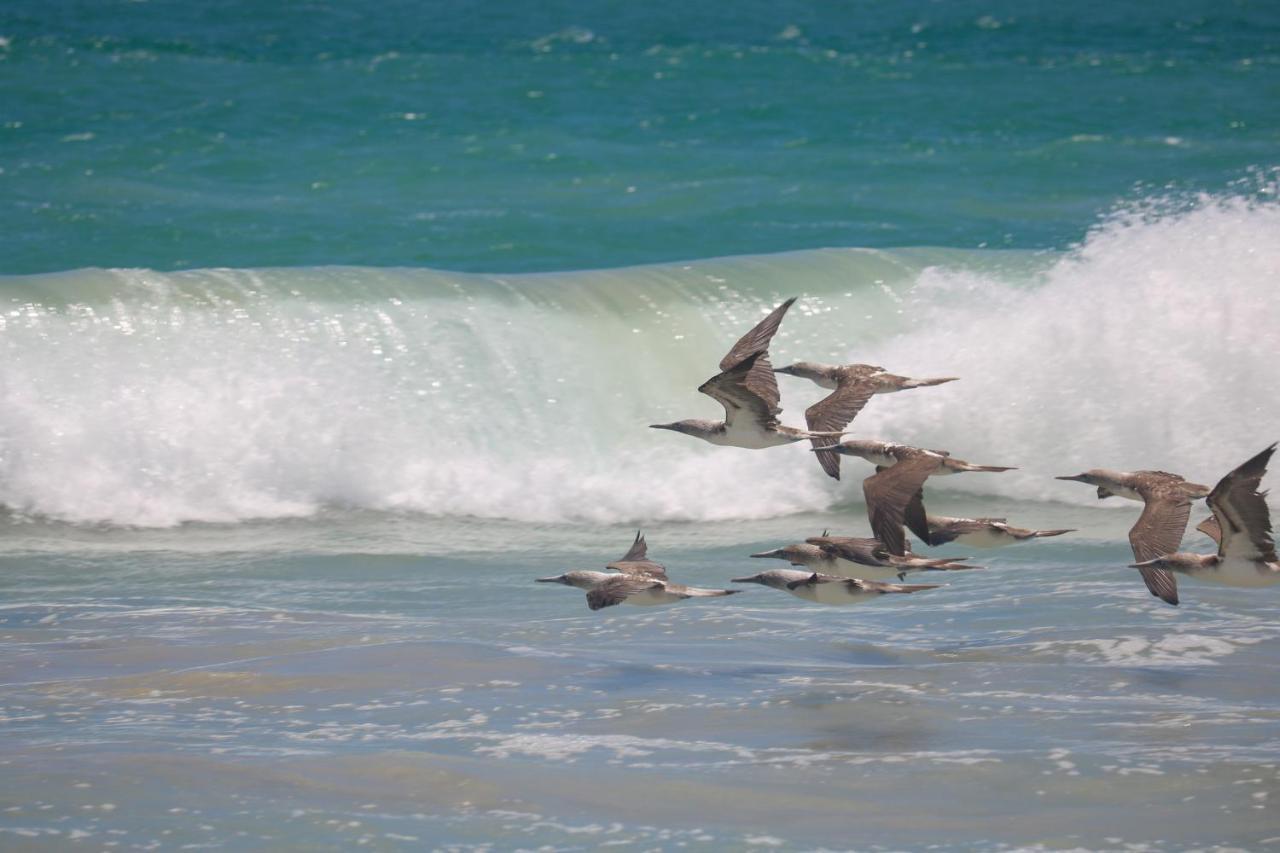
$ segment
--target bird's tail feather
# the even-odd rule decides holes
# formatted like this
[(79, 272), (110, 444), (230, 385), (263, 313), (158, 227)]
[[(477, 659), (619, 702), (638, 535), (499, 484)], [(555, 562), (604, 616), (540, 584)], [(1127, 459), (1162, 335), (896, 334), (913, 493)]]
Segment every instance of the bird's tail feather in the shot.
[(957, 380), (959, 377), (943, 377), (939, 378), (911, 379), (902, 384), (904, 388), (913, 388), (934, 386)]
[(889, 559), (891, 564), (907, 571), (914, 570), (929, 570), (933, 571), (978, 569), (983, 567), (963, 563), (968, 557), (936, 558), (927, 558), (891, 555)]

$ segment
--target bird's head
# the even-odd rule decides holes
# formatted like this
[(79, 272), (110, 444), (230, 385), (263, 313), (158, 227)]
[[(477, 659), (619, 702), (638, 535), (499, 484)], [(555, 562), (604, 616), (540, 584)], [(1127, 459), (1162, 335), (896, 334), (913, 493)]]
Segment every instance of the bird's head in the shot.
[(816, 546), (804, 544), (792, 544), (784, 547), (763, 552), (751, 554), (751, 558), (769, 558), (785, 560), (792, 564), (801, 565), (805, 564), (806, 557), (813, 556), (807, 552), (821, 553)]
[(598, 584), (602, 573), (577, 570), (567, 572), (557, 576), (538, 578), (535, 582), (546, 583), (555, 583), (589, 590)]
[(1113, 490), (1121, 476), (1116, 472), (1105, 469), (1091, 469), (1080, 474), (1054, 477), (1058, 480), (1080, 482), (1097, 487), (1097, 496), (1099, 500), (1114, 496), (1117, 493)]
[(712, 422), (696, 419), (688, 419), (665, 424), (651, 424), (649, 428), (669, 430), (685, 434), (694, 435), (704, 434), (713, 430), (716, 425)]

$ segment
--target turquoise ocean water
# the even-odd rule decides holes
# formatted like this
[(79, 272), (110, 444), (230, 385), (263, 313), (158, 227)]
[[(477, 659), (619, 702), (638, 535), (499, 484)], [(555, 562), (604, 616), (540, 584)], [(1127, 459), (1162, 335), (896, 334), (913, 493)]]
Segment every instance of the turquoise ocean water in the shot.
[[(1207, 484), (1279, 437), (1280, 271), (1280, 10), (1272, 3), (792, 3), (682, 4), (13, 2), (0, 6), (0, 849), (16, 849), (1001, 849), (1259, 849), (1280, 843), (1279, 599), (1184, 581), (1180, 608), (1155, 601), (1125, 566), (1136, 509), (1051, 478), (1097, 466), (1170, 469)], [(947, 587), (852, 609), (811, 606), (767, 589), (660, 609), (587, 610), (581, 594), (532, 579), (620, 557), (638, 526), (675, 579), (712, 587), (762, 567), (745, 556), (821, 532), (867, 533), (857, 463), (835, 484), (800, 446), (757, 452), (704, 446), (646, 425), (717, 411), (695, 391), (733, 340), (776, 303), (800, 295), (774, 343), (774, 360), (866, 360), (909, 375), (958, 375), (961, 382), (874, 400), (855, 423), (860, 434), (939, 448), (1018, 471), (950, 479), (930, 492), (930, 509), (1079, 532), (972, 557), (987, 569), (947, 578)], [(784, 420), (794, 424), (820, 391), (784, 377)]]

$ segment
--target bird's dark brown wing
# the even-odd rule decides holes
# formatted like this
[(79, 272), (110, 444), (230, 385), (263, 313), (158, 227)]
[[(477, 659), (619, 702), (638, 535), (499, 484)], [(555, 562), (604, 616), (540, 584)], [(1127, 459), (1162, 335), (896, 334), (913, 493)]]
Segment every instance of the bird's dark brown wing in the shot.
[(586, 595), (588, 605), (592, 611), (622, 603), (632, 594), (648, 589), (662, 588), (666, 585), (662, 581), (647, 577), (622, 574), (588, 591)]
[(906, 555), (906, 541), (902, 529), (907, 505), (921, 488), (923, 483), (937, 468), (941, 461), (937, 457), (923, 455), (901, 461), (864, 480), (863, 489), (872, 532), (894, 555)]
[[(855, 378), (842, 380), (834, 392), (808, 408), (805, 413), (808, 429), (813, 432), (840, 432), (856, 417), (874, 393), (874, 386), (868, 381)], [(816, 453), (818, 462), (826, 473), (835, 479), (840, 480), (840, 453)], [(815, 437), (810, 439), (814, 448), (836, 445), (839, 439), (836, 435)]]
[(1208, 496), (1207, 501), (1220, 529), (1219, 556), (1263, 560), (1271, 563), (1277, 560), (1269, 513), (1265, 500), (1265, 494), (1258, 490), (1262, 478), (1266, 473), (1268, 462), (1277, 447), (1273, 444), (1223, 477)]
[(874, 538), (842, 537), (832, 537), (824, 536), (810, 538), (805, 541), (818, 547), (827, 555), (863, 565), (876, 566), (888, 565), (890, 553), (883, 543)]
[(629, 575), (643, 576), (664, 580), (668, 577), (664, 566), (648, 560), (640, 560), (638, 561), (616, 561), (606, 565), (606, 568)]
[[(1190, 513), (1190, 500), (1174, 488), (1163, 484), (1150, 488), (1138, 487), (1144, 501), (1144, 510), (1128, 535), (1136, 562), (1142, 562), (1177, 552), (1187, 525)], [(1144, 567), (1139, 570), (1150, 592), (1173, 606), (1179, 603), (1176, 579), (1170, 571), (1153, 567)]]
[(720, 362), (721, 372), (731, 371), (750, 358), (756, 357), (742, 383), (751, 393), (765, 401), (775, 416), (781, 411), (778, 407), (780, 396), (776, 378), (767, 351), (772, 338), (777, 331), (785, 313), (795, 301), (794, 297), (785, 301), (741, 338)]
[(935, 536), (928, 524), (927, 515), (923, 502), (923, 489), (919, 488), (904, 509), (904, 521), (906, 525), (912, 532), (917, 537), (925, 544), (930, 546), (944, 544), (935, 540)]
[(641, 531), (638, 530), (632, 545), (623, 557), (619, 561), (630, 561), (645, 560), (647, 557), (647, 544)]
[(771, 340), (777, 331), (784, 315), (797, 298), (793, 297), (783, 302), (741, 338), (737, 342), (720, 363), (720, 371), (729, 371), (750, 356), (767, 351)]
[[(766, 354), (756, 354), (751, 356), (733, 368), (720, 373), (703, 383), (698, 390), (721, 403), (725, 410), (725, 425), (732, 425), (738, 417), (745, 416), (759, 423), (764, 429), (772, 429), (778, 425), (777, 415), (781, 412), (776, 382)], [(772, 391), (752, 385), (753, 376), (762, 362), (772, 385)]]
[(1220, 545), (1222, 536), (1221, 528), (1216, 518), (1211, 515), (1199, 523), (1196, 527), (1196, 529), (1212, 539), (1215, 543)]
[(637, 531), (636, 538), (628, 551), (622, 558), (606, 565), (607, 569), (634, 575), (642, 575), (660, 579), (666, 579), (665, 567), (647, 559), (647, 544), (642, 533)]

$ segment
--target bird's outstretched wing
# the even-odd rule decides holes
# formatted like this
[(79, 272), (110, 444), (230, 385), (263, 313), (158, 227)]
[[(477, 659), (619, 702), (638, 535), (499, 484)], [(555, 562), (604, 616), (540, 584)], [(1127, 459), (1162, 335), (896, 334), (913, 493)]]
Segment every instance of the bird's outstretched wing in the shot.
[(647, 557), (647, 545), (645, 538), (640, 530), (638, 530), (634, 540), (628, 551), (620, 559), (620, 561), (628, 561), (645, 560)]
[(1196, 526), (1196, 530), (1200, 531), (1213, 540), (1216, 544), (1221, 545), (1222, 533), (1221, 528), (1216, 518), (1211, 515), (1203, 520)]
[(817, 545), (826, 555), (865, 565), (874, 566), (883, 566), (889, 563), (890, 552), (880, 540), (870, 538), (848, 537), (833, 537), (825, 536), (806, 539), (807, 544)]
[(665, 583), (657, 579), (626, 574), (621, 574), (588, 591), (586, 595), (588, 605), (592, 611), (623, 603), (630, 595), (649, 589), (658, 589), (665, 588)]
[(929, 525), (927, 513), (923, 504), (923, 489), (919, 488), (909, 501), (904, 509), (904, 521), (906, 525), (924, 544), (932, 546), (945, 544), (944, 540), (940, 541)]
[[(758, 423), (766, 430), (774, 429), (778, 424), (777, 416), (781, 411), (776, 382), (765, 353), (758, 353), (749, 357), (731, 369), (723, 371), (702, 384), (698, 390), (721, 403), (725, 410), (725, 425), (731, 428), (739, 417), (745, 417)], [(766, 387), (763, 397), (760, 389), (751, 383), (762, 361), (772, 386), (772, 395)]]
[(620, 559), (606, 565), (607, 569), (634, 575), (642, 575), (659, 579), (666, 579), (665, 566), (647, 559), (647, 545), (641, 532), (637, 531), (636, 538), (627, 553)]
[(794, 297), (785, 301), (742, 337), (721, 361), (719, 366), (722, 373), (732, 371), (753, 357), (756, 357), (741, 383), (752, 393), (765, 401), (774, 415), (781, 411), (778, 407), (780, 396), (776, 378), (768, 356), (769, 345), (787, 311), (795, 301)]
[[(1128, 535), (1136, 562), (1142, 562), (1174, 553), (1178, 550), (1189, 519), (1191, 505), (1190, 500), (1168, 482), (1149, 487), (1139, 487), (1138, 491), (1144, 500), (1144, 510)], [(1176, 579), (1171, 571), (1153, 567), (1143, 567), (1139, 570), (1148, 589), (1155, 596), (1172, 605), (1179, 604)]]
[(926, 480), (939, 466), (940, 460), (936, 457), (923, 455), (901, 461), (890, 467), (882, 469), (872, 476), (864, 480), (863, 489), (872, 532), (889, 550), (893, 555), (906, 555), (906, 541), (902, 529), (907, 506)]
[(1231, 557), (1275, 562), (1277, 558), (1269, 513), (1265, 500), (1265, 493), (1258, 491), (1261, 479), (1266, 473), (1268, 463), (1277, 446), (1273, 444), (1222, 478), (1206, 499), (1221, 531), (1219, 543), (1219, 556), (1223, 558)]
[[(847, 378), (842, 380), (834, 392), (808, 408), (805, 413), (808, 429), (812, 432), (840, 432), (856, 417), (874, 393), (874, 387), (870, 381), (858, 378)], [(840, 480), (840, 453), (816, 453), (819, 463), (825, 472), (834, 479)], [(836, 435), (814, 437), (809, 440), (815, 448), (836, 445), (839, 440)]]
[(784, 315), (797, 298), (793, 297), (783, 302), (740, 339), (720, 362), (720, 370), (728, 371), (750, 356), (767, 351), (771, 340), (777, 331)]

